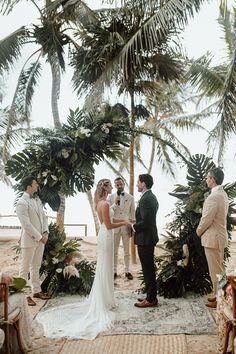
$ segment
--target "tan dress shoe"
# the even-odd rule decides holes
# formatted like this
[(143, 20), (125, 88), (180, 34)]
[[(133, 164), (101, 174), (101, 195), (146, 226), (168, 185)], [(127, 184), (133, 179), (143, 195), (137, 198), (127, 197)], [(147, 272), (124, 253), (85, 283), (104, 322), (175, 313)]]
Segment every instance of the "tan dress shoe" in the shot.
[(208, 300), (208, 302), (215, 302), (216, 301), (216, 297), (210, 297), (206, 300)]
[(205, 304), (208, 308), (214, 308), (214, 310), (217, 306), (217, 301), (211, 301), (213, 302), (209, 302)]
[(146, 300), (144, 300), (141, 302), (135, 303), (134, 306), (141, 308), (153, 307), (157, 307), (158, 306), (158, 302), (157, 299), (156, 299), (151, 302), (149, 302), (149, 301), (145, 299)]
[(37, 293), (33, 294), (33, 298), (38, 298), (44, 300), (46, 300), (51, 299), (49, 298), (51, 297), (46, 294), (42, 292)]
[(27, 299), (28, 306), (36, 306), (36, 304), (34, 300), (29, 296), (28, 295), (26, 299)]

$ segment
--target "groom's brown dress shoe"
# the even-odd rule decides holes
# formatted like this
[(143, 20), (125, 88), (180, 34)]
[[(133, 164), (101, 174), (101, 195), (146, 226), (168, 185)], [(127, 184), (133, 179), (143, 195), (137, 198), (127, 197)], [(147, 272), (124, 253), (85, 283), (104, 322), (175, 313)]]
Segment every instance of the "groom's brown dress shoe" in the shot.
[(207, 302), (215, 302), (216, 301), (216, 297), (211, 297), (210, 299), (210, 296), (207, 300), (209, 301)]
[(149, 302), (149, 301), (145, 299), (146, 300), (144, 300), (141, 302), (135, 303), (134, 306), (141, 308), (153, 307), (157, 307), (158, 306), (158, 302), (157, 299), (156, 299), (151, 302)]
[(35, 298), (38, 298), (44, 300), (46, 300), (51, 299), (49, 298), (51, 297), (46, 294), (42, 292), (40, 292), (33, 294), (34, 299)]
[(139, 302), (142, 302), (147, 299), (145, 298), (137, 298), (138, 303)]
[(36, 304), (34, 300), (29, 296), (27, 296), (26, 300), (27, 298), (27, 302), (28, 306), (36, 306)]
[(209, 302), (205, 304), (208, 308), (214, 308), (214, 310), (217, 306), (217, 301), (213, 301), (215, 302)]
[(129, 280), (133, 280), (133, 276), (130, 272), (126, 272), (128, 273), (125, 273), (125, 277)]

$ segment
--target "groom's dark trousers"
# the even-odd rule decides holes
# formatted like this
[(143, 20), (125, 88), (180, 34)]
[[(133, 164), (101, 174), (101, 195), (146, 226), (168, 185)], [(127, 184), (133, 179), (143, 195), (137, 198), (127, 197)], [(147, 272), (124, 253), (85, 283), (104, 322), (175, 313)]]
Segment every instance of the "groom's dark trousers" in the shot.
[(139, 202), (139, 204), (136, 210), (136, 222), (133, 226), (134, 230), (135, 230), (134, 241), (138, 249), (138, 253), (140, 260), (142, 268), (147, 296), (146, 299), (150, 302), (155, 301), (157, 293), (156, 284), (155, 268), (154, 259), (154, 248), (158, 240), (158, 236), (156, 224), (156, 215), (158, 208), (158, 202), (155, 196), (151, 190), (147, 190), (142, 196)]

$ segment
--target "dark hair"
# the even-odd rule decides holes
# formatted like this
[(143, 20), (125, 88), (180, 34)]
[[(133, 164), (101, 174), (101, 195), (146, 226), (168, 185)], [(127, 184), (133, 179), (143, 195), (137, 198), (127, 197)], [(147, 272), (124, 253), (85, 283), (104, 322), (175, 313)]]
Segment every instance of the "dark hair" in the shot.
[(147, 189), (150, 189), (153, 185), (153, 177), (149, 174), (140, 174), (139, 176), (139, 180), (140, 182), (144, 182), (146, 186)]
[(22, 179), (21, 183), (24, 191), (26, 190), (28, 186), (31, 186), (33, 181), (35, 180), (37, 181), (35, 177), (31, 175), (29, 176), (28, 176)]
[(121, 177), (119, 176), (115, 178), (114, 182), (121, 180), (124, 182), (124, 179)]
[(214, 168), (208, 171), (208, 174), (211, 176), (209, 177), (213, 177), (217, 185), (221, 185), (224, 179), (224, 174), (223, 170), (217, 167), (218, 168)]

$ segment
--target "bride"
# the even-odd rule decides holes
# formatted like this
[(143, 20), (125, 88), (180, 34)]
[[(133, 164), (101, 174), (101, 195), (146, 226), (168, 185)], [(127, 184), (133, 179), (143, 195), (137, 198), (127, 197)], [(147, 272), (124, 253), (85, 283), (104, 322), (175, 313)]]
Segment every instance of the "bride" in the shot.
[(36, 319), (43, 324), (45, 336), (50, 337), (66, 337), (82, 339), (94, 339), (101, 332), (107, 330), (112, 327), (112, 323), (115, 318), (114, 307), (115, 309), (114, 290), (114, 273), (113, 269), (114, 265), (113, 256), (113, 229), (122, 226), (130, 227), (130, 221), (112, 220), (112, 210), (106, 200), (109, 193), (111, 195), (112, 187), (110, 180), (104, 178), (98, 182), (95, 194), (95, 207), (101, 224), (98, 236), (97, 245), (97, 262), (95, 276), (92, 288), (88, 298), (82, 302), (66, 305), (40, 312)]

